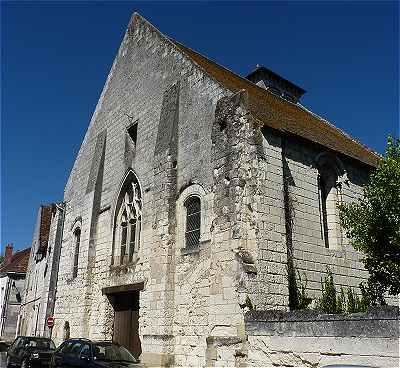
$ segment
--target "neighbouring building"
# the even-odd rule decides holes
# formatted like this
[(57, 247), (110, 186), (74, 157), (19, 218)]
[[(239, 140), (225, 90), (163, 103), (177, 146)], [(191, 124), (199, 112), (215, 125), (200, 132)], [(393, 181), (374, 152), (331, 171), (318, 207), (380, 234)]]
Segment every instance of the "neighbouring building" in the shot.
[(18, 251), (13, 254), (13, 246), (9, 243), (5, 249), (4, 259), (0, 267), (0, 340), (9, 341), (13, 341), (16, 335), (19, 321), (19, 315), (21, 303), (21, 299), (24, 291), (24, 282), (29, 258), (30, 248)]
[[(263, 67), (258, 67), (245, 78), (241, 77), (163, 34), (138, 14), (134, 13), (109, 74), (65, 188), (64, 199), (65, 207), (52, 336), (58, 344), (66, 336), (119, 341), (148, 364), (185, 366), (238, 365), (245, 361), (249, 349), (244, 315), (248, 308), (287, 310), (290, 302), (289, 290), (297, 271), (308, 276), (307, 291), (315, 298), (321, 293), (320, 281), (330, 267), (337, 285), (357, 287), (368, 276), (362, 264), (360, 255), (350, 246), (340, 226), (336, 204), (352, 201), (362, 194), (362, 188), (380, 157), (324, 119), (309, 111), (301, 104), (302, 88)], [(29, 294), (36, 283), (29, 281), (26, 303), (33, 298)], [(38, 251), (32, 249), (31, 264)], [(44, 313), (37, 319), (43, 321)]]
[(48, 316), (53, 316), (59, 260), (63, 223), (64, 208), (63, 204), (52, 203), (47, 205), (42, 205), (39, 209), (33, 238), (25, 284), (25, 291), (21, 306), (19, 332), (20, 335), (37, 336), (43, 336), (47, 337), (51, 335), (51, 331), (47, 326), (46, 321)]

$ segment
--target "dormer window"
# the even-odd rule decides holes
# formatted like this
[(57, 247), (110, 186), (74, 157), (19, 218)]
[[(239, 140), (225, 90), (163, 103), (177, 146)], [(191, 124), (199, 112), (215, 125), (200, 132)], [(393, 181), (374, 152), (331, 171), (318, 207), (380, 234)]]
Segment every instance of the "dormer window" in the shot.
[(283, 96), (283, 98), (290, 102), (295, 103), (297, 103), (297, 101), (295, 97), (289, 94), (285, 93)]
[(266, 89), (272, 93), (291, 102), (296, 103), (306, 91), (288, 80), (277, 74), (271, 70), (259, 65), (245, 78), (261, 87)]
[(278, 96), (281, 96), (282, 94), (280, 90), (279, 89), (272, 86), (270, 86), (266, 89), (269, 91), (274, 94)]

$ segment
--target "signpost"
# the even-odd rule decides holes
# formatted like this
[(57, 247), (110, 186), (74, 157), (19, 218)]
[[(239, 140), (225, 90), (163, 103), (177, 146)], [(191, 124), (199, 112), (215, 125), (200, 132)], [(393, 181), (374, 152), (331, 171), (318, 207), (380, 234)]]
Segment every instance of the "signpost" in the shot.
[(50, 329), (51, 328), (54, 326), (54, 317), (50, 316), (48, 316), (47, 319), (47, 325)]

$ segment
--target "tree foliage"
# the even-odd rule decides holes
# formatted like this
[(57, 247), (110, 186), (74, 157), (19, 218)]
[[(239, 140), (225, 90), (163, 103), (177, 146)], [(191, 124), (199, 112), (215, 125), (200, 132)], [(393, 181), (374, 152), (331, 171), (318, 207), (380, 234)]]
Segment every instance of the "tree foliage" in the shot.
[(371, 175), (369, 184), (364, 189), (364, 195), (359, 201), (349, 204), (339, 205), (341, 223), (352, 246), (356, 249), (364, 253), (363, 262), (370, 275), (368, 286), (369, 291), (373, 298), (372, 305), (377, 302), (384, 303), (383, 295), (386, 291), (393, 296), (400, 292), (400, 140), (389, 137), (385, 157), (381, 159), (377, 168)]

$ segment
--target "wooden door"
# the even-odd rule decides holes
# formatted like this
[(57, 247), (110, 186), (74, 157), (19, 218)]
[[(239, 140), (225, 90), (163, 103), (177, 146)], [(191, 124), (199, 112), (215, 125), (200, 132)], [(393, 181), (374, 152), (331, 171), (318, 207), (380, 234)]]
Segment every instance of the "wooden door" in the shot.
[(137, 358), (141, 355), (141, 344), (139, 336), (139, 292), (130, 292), (128, 293), (123, 293), (113, 296), (114, 318), (114, 326), (113, 341), (116, 342), (125, 347)]
[(115, 311), (114, 318), (114, 332), (113, 341), (118, 343), (128, 348), (129, 348), (131, 340), (131, 310), (124, 310), (120, 311)]
[(130, 346), (131, 348), (129, 349), (137, 359), (140, 355), (142, 351), (141, 347), (141, 343), (139, 335), (139, 311), (137, 310), (131, 310), (131, 327)]

